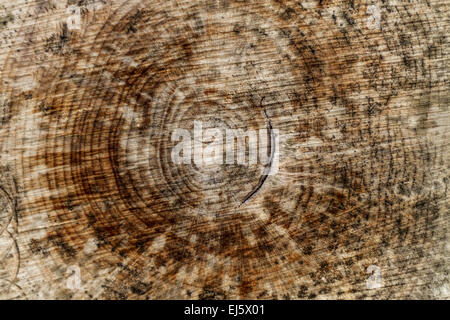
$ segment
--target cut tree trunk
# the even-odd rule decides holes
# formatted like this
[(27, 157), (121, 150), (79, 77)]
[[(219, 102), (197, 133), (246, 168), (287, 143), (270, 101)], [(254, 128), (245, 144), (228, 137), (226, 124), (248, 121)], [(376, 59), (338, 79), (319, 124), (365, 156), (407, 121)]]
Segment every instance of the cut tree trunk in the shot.
[[(288, 1), (68, 0), (0, 1), (0, 299), (322, 299), (449, 298), (449, 149), (448, 62), (449, 2), (444, 0), (380, 1)], [(232, 151), (239, 152), (239, 137), (245, 146), (244, 161), (223, 161)], [(229, 150), (225, 136), (232, 129), (242, 132)], [(191, 138), (182, 146), (172, 136), (177, 132)], [(174, 162), (174, 149), (183, 148), (183, 163)], [(208, 155), (217, 140), (225, 144)], [(263, 150), (255, 162), (249, 161), (254, 152)], [(203, 135), (195, 134), (201, 124)]]

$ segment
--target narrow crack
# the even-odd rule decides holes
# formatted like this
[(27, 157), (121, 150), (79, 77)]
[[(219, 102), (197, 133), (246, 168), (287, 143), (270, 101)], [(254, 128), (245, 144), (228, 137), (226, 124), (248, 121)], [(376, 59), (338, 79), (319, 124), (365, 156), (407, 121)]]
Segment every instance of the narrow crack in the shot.
[[(270, 153), (271, 153), (268, 165), (266, 165), (263, 175), (261, 176), (257, 185), (243, 200), (240, 205), (244, 204), (260, 190), (267, 179), (271, 170), (274, 156), (276, 148), (275, 147), (275, 137), (273, 132), (273, 128), (270, 120), (265, 109), (263, 109), (262, 112), (267, 122), (267, 124), (270, 134)], [(264, 101), (265, 96), (261, 99), (260, 103), (260, 107), (263, 108), (262, 105), (263, 99)]]

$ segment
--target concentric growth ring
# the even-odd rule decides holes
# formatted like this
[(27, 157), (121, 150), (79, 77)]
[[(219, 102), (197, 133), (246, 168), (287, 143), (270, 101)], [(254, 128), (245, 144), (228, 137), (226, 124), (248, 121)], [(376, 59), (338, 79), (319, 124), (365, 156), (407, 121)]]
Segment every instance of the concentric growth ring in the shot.
[[(429, 224), (442, 216), (431, 206), (420, 205), (420, 201), (433, 203), (443, 191), (437, 172), (440, 146), (430, 141), (430, 131), (439, 120), (433, 110), (442, 106), (443, 81), (436, 78), (436, 65), (442, 58), (442, 41), (434, 16), (440, 16), (420, 0), (414, 6), (386, 4), (377, 7), (370, 1), (213, 1), (137, 1), (113, 2), (95, 20), (78, 31), (63, 25), (60, 33), (46, 40), (47, 51), (24, 44), (23, 53), (42, 57), (34, 85), (23, 92), (12, 84), (30, 65), (12, 57), (3, 72), (10, 116), (4, 135), (14, 140), (13, 160), (20, 183), (26, 191), (22, 203), (24, 220), (43, 215), (49, 227), (45, 235), (24, 246), (49, 265), (78, 265), (86, 289), (73, 294), (109, 298), (277, 298), (352, 297), (365, 291), (366, 268), (373, 264), (385, 265), (386, 272), (394, 277), (395, 272), (386, 265), (400, 264), (404, 242), (419, 252), (430, 235)], [(204, 128), (255, 130), (271, 128), (279, 131), (279, 173), (261, 180), (264, 165), (174, 163), (170, 155), (176, 143), (171, 138), (174, 131), (182, 128), (193, 135), (195, 121), (201, 122)], [(367, 294), (389, 296), (394, 285)], [(378, 9), (385, 20), (376, 21)], [(416, 31), (407, 31), (412, 23)]]

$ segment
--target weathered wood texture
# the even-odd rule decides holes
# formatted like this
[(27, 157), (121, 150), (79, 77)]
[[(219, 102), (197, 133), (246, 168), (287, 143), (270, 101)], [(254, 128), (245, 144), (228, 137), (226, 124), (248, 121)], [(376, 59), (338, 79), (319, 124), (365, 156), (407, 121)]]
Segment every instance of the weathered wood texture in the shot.
[[(449, 298), (449, 159), (448, 60), (449, 2), (445, 0), (379, 1), (284, 1), (70, 0), (0, 0), (0, 298), (116, 299), (221, 298), (297, 299), (332, 298)], [(265, 128), (267, 121), (279, 132), (279, 173), (269, 176), (247, 202), (242, 201), (261, 182), (260, 166), (222, 165), (204, 167), (170, 162), (170, 134), (176, 127), (192, 129), (194, 119), (211, 127), (252, 129)]]

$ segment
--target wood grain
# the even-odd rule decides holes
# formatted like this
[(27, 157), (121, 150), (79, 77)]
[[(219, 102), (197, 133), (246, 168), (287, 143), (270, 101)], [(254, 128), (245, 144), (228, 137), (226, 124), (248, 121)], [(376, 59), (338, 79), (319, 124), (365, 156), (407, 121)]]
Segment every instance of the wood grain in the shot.
[[(449, 153), (448, 64), (449, 2), (444, 0), (378, 1), (198, 0), (192, 1), (122, 0), (0, 0), (0, 299), (437, 299), (449, 299)], [(269, 127), (279, 131), (279, 173), (261, 177), (262, 164), (199, 166), (192, 164), (175, 165), (171, 160), (171, 133), (177, 128), (192, 130), (194, 121), (201, 121), (206, 127), (253, 130)]]

